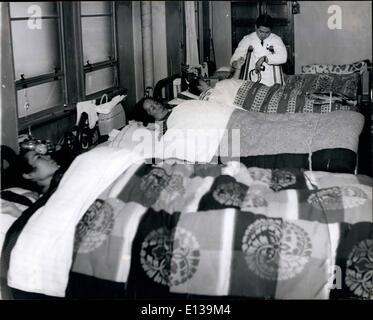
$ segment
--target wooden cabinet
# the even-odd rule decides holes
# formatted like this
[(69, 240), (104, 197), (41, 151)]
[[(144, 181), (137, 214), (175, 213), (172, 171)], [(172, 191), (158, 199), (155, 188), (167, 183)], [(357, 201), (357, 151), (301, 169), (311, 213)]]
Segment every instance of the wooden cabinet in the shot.
[(231, 1), (232, 42), (232, 55), (238, 44), (243, 37), (248, 34), (255, 31), (255, 26), (256, 18), (261, 14), (267, 13), (274, 19), (274, 25), (271, 31), (280, 36), (282, 39), (288, 51), (288, 62), (282, 67), (285, 74), (294, 74), (294, 46), (293, 17), (291, 5), (291, 2), (285, 1)]

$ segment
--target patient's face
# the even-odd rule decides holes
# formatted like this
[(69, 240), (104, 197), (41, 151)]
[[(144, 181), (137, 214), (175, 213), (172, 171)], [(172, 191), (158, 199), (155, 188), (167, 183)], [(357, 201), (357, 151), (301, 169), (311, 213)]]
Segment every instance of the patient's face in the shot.
[(199, 81), (199, 85), (196, 87), (202, 92), (203, 92), (209, 89), (210, 87), (204, 80), (200, 79)]
[(165, 110), (164, 106), (160, 103), (154, 100), (150, 99), (146, 99), (143, 104), (143, 107), (146, 112), (157, 120), (161, 120), (164, 116)]
[(29, 175), (32, 180), (36, 182), (46, 179), (53, 176), (56, 171), (58, 170), (59, 166), (49, 155), (43, 155), (38, 153), (34, 151), (29, 151), (24, 155), (28, 162), (34, 169)]

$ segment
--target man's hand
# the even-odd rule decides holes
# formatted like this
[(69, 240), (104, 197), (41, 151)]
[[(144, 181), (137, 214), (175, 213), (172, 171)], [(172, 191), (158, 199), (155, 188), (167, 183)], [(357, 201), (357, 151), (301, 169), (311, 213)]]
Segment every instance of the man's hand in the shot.
[(268, 63), (268, 58), (266, 56), (262, 56), (264, 57), (259, 58), (257, 62), (256, 61), (255, 69), (258, 74), (262, 69), (262, 65), (264, 62)]
[(242, 57), (237, 60), (233, 62), (232, 63), (232, 67), (235, 69), (240, 69), (245, 62), (245, 59), (246, 58)]

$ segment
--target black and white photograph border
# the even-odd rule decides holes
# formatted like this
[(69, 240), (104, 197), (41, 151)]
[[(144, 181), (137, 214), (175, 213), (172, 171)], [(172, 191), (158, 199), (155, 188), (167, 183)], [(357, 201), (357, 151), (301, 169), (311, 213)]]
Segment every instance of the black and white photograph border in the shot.
[(48, 301), (51, 307), (74, 305), (79, 302), (95, 311), (101, 304), (107, 308), (126, 306), (130, 319), (237, 319), (246, 306), (290, 308), (297, 302), (310, 309), (309, 300), (339, 306), (373, 301), (373, 227), (372, 204), (373, 171), (372, 54), (372, 1), (327, 1), (234, 0), (230, 1), (107, 1), (1, 2), (1, 113), (0, 306), (14, 306), (15, 301)]

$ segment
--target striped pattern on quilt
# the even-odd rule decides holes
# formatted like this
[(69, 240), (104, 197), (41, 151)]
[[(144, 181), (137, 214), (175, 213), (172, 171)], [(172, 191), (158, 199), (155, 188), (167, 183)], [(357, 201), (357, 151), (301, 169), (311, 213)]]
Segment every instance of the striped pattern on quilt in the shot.
[(234, 101), (234, 104), (247, 110), (252, 111), (270, 113), (300, 113), (304, 112), (321, 113), (325, 113), (340, 110), (357, 110), (356, 104), (359, 79), (358, 74), (345, 75), (327, 74), (301, 74), (297, 75), (287, 75), (285, 85), (276, 84), (270, 87), (268, 87), (260, 83), (254, 83), (247, 81), (240, 87)]

